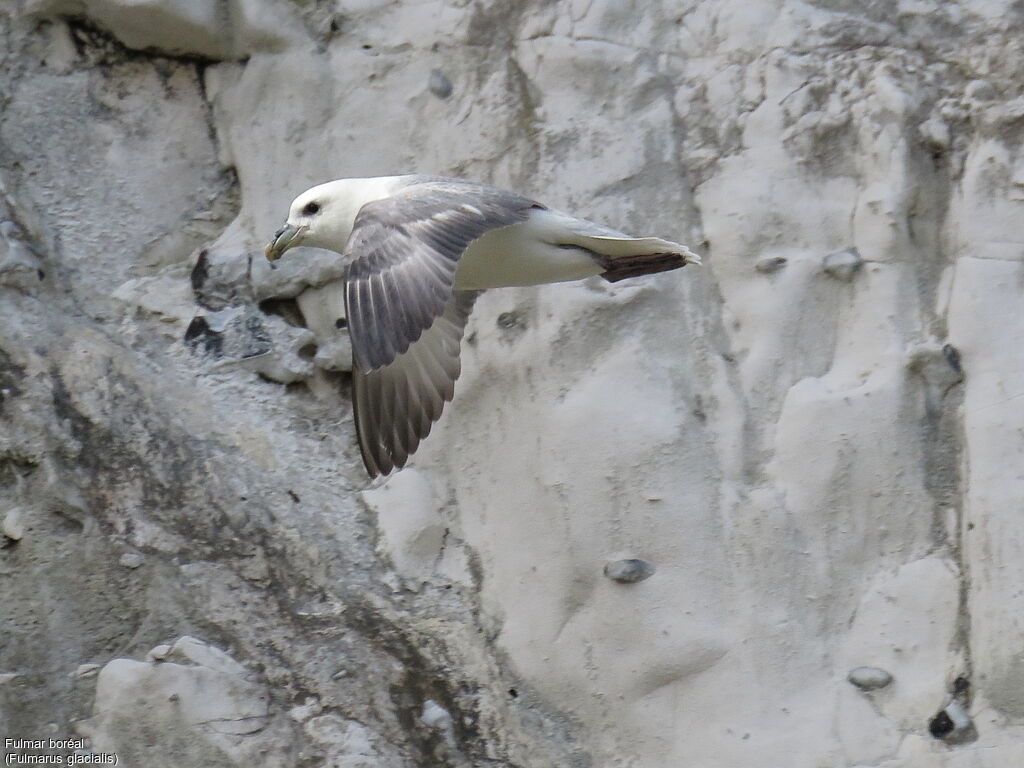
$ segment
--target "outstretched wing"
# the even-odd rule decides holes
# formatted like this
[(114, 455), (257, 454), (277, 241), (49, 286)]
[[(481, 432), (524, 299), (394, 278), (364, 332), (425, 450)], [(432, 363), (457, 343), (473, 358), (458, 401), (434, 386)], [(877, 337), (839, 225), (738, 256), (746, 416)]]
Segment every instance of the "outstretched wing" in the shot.
[(355, 415), (364, 462), (371, 477), (402, 467), (439, 417), (445, 402), (451, 399), (460, 368), (458, 347), (475, 295), (452, 290), (457, 262), (467, 247), (485, 232), (525, 221), (531, 209), (542, 207), (527, 198), (489, 186), (460, 181), (412, 177), (407, 185), (388, 198), (369, 203), (360, 210), (345, 249), (347, 263), (345, 301), (352, 345)]
[(353, 366), (354, 417), (362, 456), (368, 474), (372, 477), (403, 467), (441, 415), (444, 405), (454, 396), (454, 384), (461, 371), (460, 344), (468, 317), (478, 292), (455, 291), (449, 300), (442, 315), (412, 344), (389, 364), (367, 372)]

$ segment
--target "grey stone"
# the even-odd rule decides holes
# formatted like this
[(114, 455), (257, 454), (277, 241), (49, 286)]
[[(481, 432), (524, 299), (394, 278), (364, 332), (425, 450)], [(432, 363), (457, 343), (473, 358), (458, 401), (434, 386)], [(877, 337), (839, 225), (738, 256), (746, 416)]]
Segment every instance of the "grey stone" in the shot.
[(142, 554), (133, 552), (125, 552), (119, 559), (119, 564), (125, 568), (134, 569), (138, 568), (145, 562), (145, 558)]
[(441, 99), (446, 99), (450, 97), (453, 91), (453, 85), (450, 79), (443, 73), (439, 70), (433, 68), (428, 79), (428, 88), (434, 95)]
[(432, 699), (428, 699), (424, 702), (420, 718), (424, 724), (433, 729), (440, 730), (446, 730), (452, 726), (452, 718), (449, 712)]
[(891, 684), (893, 679), (891, 674), (885, 670), (880, 668), (867, 666), (861, 666), (853, 669), (849, 672), (848, 677), (849, 682), (858, 688), (865, 691), (870, 691), (884, 688)]
[(25, 533), (25, 528), (24, 513), (21, 507), (14, 507), (7, 510), (0, 525), (0, 532), (8, 539), (15, 541), (20, 541), (23, 537)]
[(654, 565), (642, 559), (631, 558), (608, 562), (604, 567), (603, 573), (608, 578), (621, 583), (634, 583), (645, 580), (653, 575), (656, 570)]
[(823, 263), (824, 271), (832, 277), (845, 282), (850, 282), (862, 266), (863, 261), (855, 248), (829, 253), (825, 258)]

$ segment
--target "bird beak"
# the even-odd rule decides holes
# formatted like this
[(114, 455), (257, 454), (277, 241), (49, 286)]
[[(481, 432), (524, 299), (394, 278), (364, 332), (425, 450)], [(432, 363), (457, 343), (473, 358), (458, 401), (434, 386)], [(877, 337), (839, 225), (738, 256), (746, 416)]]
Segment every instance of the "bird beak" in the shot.
[(280, 258), (286, 250), (300, 244), (303, 237), (307, 229), (305, 225), (297, 227), (291, 224), (287, 224), (275, 233), (273, 240), (266, 247), (264, 252), (267, 259), (272, 262)]

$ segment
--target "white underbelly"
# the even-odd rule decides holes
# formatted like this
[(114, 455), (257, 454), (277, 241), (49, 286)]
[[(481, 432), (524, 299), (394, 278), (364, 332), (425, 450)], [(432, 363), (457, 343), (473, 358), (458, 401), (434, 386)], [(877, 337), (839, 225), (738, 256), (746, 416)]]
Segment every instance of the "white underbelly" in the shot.
[(459, 290), (475, 290), (499, 287), (524, 286), (575, 280), (599, 274), (605, 271), (584, 248), (559, 246), (559, 232), (543, 211), (531, 216), (528, 221), (486, 233), (471, 244), (460, 259), (455, 275), (454, 287)]

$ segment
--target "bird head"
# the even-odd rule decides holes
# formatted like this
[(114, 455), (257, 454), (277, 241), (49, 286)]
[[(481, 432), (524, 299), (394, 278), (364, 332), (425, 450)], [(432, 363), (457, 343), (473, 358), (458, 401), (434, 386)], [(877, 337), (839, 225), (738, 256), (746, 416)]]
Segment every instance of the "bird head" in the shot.
[(338, 180), (316, 186), (299, 195), (291, 204), (286, 224), (277, 231), (265, 250), (266, 259), (276, 261), (290, 248), (300, 245), (324, 248), (341, 252), (350, 234), (358, 208), (351, 210), (348, 180)]

